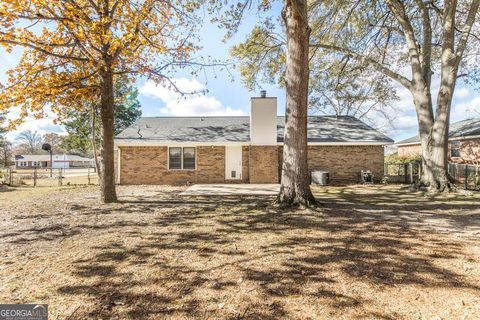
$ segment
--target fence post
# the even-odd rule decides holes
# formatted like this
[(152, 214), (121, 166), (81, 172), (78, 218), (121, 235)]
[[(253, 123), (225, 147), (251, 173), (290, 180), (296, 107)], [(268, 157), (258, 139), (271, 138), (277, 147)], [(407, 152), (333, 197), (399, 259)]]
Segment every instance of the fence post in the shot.
[(406, 164), (404, 164), (404, 179), (405, 183), (408, 183), (408, 165)]
[(464, 182), (464, 186), (465, 190), (468, 190), (468, 166), (469, 165), (465, 164), (465, 171), (464, 173), (465, 177)]
[(62, 168), (59, 168), (58, 181), (58, 185), (61, 186), (62, 186)]
[(9, 168), (9, 185), (12, 186), (13, 184), (13, 172), (12, 168)]
[(414, 183), (413, 174), (413, 164), (411, 163), (409, 163), (409, 173), (410, 183), (412, 184)]
[(33, 186), (36, 187), (37, 185), (37, 168), (34, 168), (33, 181), (34, 179), (33, 184)]
[(88, 181), (88, 185), (92, 184), (91, 183), (90, 178), (90, 168), (89, 166), (87, 170), (89, 171), (87, 171)]

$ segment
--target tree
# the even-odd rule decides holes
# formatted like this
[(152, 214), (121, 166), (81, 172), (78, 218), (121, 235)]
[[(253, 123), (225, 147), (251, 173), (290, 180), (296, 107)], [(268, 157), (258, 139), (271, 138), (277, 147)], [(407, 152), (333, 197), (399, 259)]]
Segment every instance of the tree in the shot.
[(42, 143), (47, 143), (51, 145), (53, 154), (58, 154), (65, 153), (66, 150), (61, 147), (62, 143), (63, 137), (56, 133), (47, 133), (43, 135), (42, 139)]
[[(92, 137), (91, 114), (87, 112), (71, 111), (66, 116), (62, 123), (66, 130), (67, 134), (62, 140), (61, 147), (70, 153), (77, 154), (84, 156), (92, 156)], [(101, 130), (97, 130), (98, 135)], [(100, 125), (95, 126), (99, 129)]]
[[(468, 67), (478, 65), (478, 38), (476, 34), (478, 27), (476, 16), (480, 4), (479, 0), (464, 1), (448, 0), (442, 2), (413, 0), (405, 1), (396, 0), (370, 1), (315, 1), (312, 5), (311, 14), (313, 23), (312, 47), (355, 59), (362, 63), (367, 63), (377, 71), (395, 81), (411, 92), (417, 115), (422, 151), (422, 162), (423, 166), (421, 183), (433, 191), (444, 191), (453, 188), (449, 181), (447, 169), (448, 133), (452, 98), (459, 75), (469, 77)], [(440, 84), (434, 109), (432, 96), (433, 86), (432, 75), (438, 78)], [(410, 77), (404, 75), (411, 72)]]
[(15, 46), (23, 46), (24, 52), (17, 67), (9, 71), (8, 84), (3, 86), (0, 95), (0, 105), (4, 110), (17, 106), (21, 107), (23, 119), (28, 113), (41, 118), (46, 106), (50, 106), (55, 113), (62, 114), (74, 109), (79, 101), (86, 100), (97, 102), (102, 130), (100, 178), (101, 198), (102, 202), (115, 202), (117, 198), (115, 187), (113, 142), (114, 134), (114, 79), (119, 76), (146, 75), (152, 80), (175, 87), (168, 75), (179, 67), (197, 67), (203, 64), (194, 62), (191, 55), (196, 49), (194, 32), (200, 22), (194, 11), (198, 8), (198, 2), (189, 0), (169, 1), (143, 0), (139, 1), (107, 0), (34, 1), (13, 0), (2, 4), (0, 15), (0, 43), (10, 50)]
[[(309, 186), (310, 182), (307, 159), (307, 120), (308, 98), (309, 66), (309, 44), (310, 28), (308, 22), (307, 0), (283, 0), (282, 18), (285, 26), (286, 41), (285, 70), (284, 84), (286, 88), (286, 115), (281, 182), (281, 186), (277, 201), (282, 206), (302, 205), (306, 206), (315, 205), (316, 203)], [(227, 11), (216, 19), (222, 26), (228, 30), (227, 37), (231, 36), (237, 31), (245, 11), (252, 4), (251, 0), (235, 2)], [(258, 12), (269, 10), (272, 1), (261, 1), (258, 7)], [(255, 53), (259, 55), (270, 55), (272, 51), (267, 50)], [(246, 73), (241, 70), (241, 74), (245, 77)], [(259, 25), (253, 31), (259, 30)], [(250, 84), (247, 79), (246, 84)], [(212, 11), (216, 12), (215, 7)], [(257, 67), (252, 64), (253, 68)]]
[[(392, 126), (395, 113), (392, 104), (398, 98), (387, 76), (376, 73), (368, 64), (362, 63), (350, 58), (332, 54), (324, 51), (310, 50), (309, 65), (310, 63), (309, 108), (310, 113), (317, 113), (353, 116), (364, 121), (378, 129)], [(278, 24), (272, 23), (270, 19), (266, 19), (258, 26), (254, 28), (245, 41), (233, 47), (230, 54), (239, 62), (239, 68), (244, 84), (250, 89), (255, 89), (263, 83), (276, 84), (281, 87), (285, 87), (286, 40), (279, 25), (284, 28), (282, 20)]]
[(12, 156), (12, 145), (10, 141), (8, 141), (6, 137), (2, 136), (0, 136), (0, 166), (7, 167), (11, 166), (10, 165), (10, 160)]
[[(62, 147), (71, 152), (91, 156), (93, 149), (92, 135), (95, 131), (95, 139), (97, 142), (97, 148), (100, 140), (99, 134), (101, 130), (99, 122), (94, 120), (93, 117), (100, 118), (99, 109), (94, 106), (86, 105), (80, 111), (74, 110), (68, 114), (61, 122), (65, 127), (68, 134), (62, 141)], [(128, 79), (124, 77), (118, 77), (115, 82), (115, 89), (114, 93), (115, 99), (115, 114), (114, 131), (116, 135), (135, 122), (141, 115), (141, 106), (138, 97), (138, 90), (134, 84)], [(92, 124), (95, 124), (95, 128), (92, 129)], [(92, 114), (91, 110), (95, 110), (95, 113)]]
[(316, 201), (311, 192), (307, 160), (307, 118), (309, 69), (309, 44), (310, 28), (308, 24), (307, 1), (297, 0), (285, 0), (282, 15), (286, 28), (287, 47), (285, 80), (286, 94), (286, 115), (281, 184), (278, 200), (280, 204), (285, 205), (303, 204), (307, 206), (314, 205)]
[(40, 151), (41, 151), (42, 137), (37, 131), (26, 130), (18, 134), (16, 139), (20, 143), (20, 147), (24, 149), (26, 154), (34, 154)]
[(312, 69), (310, 74), (309, 107), (312, 112), (319, 112), (324, 114), (345, 115), (352, 116), (365, 122), (378, 130), (394, 127), (394, 123), (396, 111), (392, 104), (399, 98), (387, 77), (374, 71), (370, 66), (359, 63), (353, 59), (346, 58), (342, 59), (330, 58), (317, 52), (310, 58)]

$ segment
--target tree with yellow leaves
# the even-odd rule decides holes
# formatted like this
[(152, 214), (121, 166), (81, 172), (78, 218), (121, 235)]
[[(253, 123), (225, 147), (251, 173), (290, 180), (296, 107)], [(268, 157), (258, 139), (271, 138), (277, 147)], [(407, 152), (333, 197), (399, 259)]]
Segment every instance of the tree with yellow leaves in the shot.
[(191, 0), (142, 0), (138, 1), (124, 0), (78, 0), (60, 1), (38, 0), (13, 0), (0, 3), (0, 42), (8, 51), (17, 46), (25, 48), (17, 66), (8, 71), (8, 82), (0, 86), (0, 112), (17, 107), (21, 109), (20, 118), (10, 123), (14, 127), (28, 116), (42, 117), (47, 107), (61, 116), (76, 106), (84, 105), (78, 101), (99, 100), (102, 127), (100, 176), (101, 200), (106, 203), (117, 201), (114, 173), (114, 95), (113, 90), (115, 77), (144, 75), (158, 83), (175, 86), (168, 76), (174, 68), (201, 65), (191, 61), (191, 54), (196, 51), (194, 32), (199, 23), (198, 17), (195, 13), (199, 2)]

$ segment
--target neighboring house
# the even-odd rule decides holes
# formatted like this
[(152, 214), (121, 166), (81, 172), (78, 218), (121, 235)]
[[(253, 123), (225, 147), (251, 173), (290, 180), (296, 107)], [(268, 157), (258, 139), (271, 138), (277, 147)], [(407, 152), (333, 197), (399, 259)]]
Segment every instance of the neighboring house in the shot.
[[(285, 116), (277, 116), (277, 99), (272, 97), (251, 98), (251, 116), (227, 117), (144, 117), (115, 137), (117, 182), (121, 184), (169, 184), (242, 182), (247, 183), (279, 183), (281, 172)], [(308, 158), (309, 170), (329, 170), (331, 183), (359, 183), (361, 170), (372, 170), (378, 180), (382, 178), (384, 165), (384, 146), (394, 143), (391, 139), (355, 118), (348, 116), (309, 116), (308, 121)]]
[[(470, 119), (450, 124), (448, 152), (450, 162), (459, 163), (465, 163), (480, 164), (480, 118)], [(419, 136), (417, 136), (406, 139), (396, 143), (398, 150), (398, 154), (401, 156), (421, 155), (421, 148)]]
[[(75, 155), (69, 155), (66, 154), (62, 155), (53, 155), (52, 157), (53, 163), (52, 168), (59, 168), (68, 169), (66, 168), (94, 167), (95, 163), (93, 159), (86, 158)], [(48, 168), (50, 168), (50, 157), (49, 153), (44, 155), (16, 155), (13, 161), (16, 169)]]

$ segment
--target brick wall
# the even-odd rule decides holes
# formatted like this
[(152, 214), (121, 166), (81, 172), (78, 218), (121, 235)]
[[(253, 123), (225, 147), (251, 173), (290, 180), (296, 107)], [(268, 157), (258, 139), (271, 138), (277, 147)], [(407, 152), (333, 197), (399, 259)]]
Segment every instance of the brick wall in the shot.
[[(168, 170), (167, 165), (168, 147), (159, 147), (121, 147), (120, 157), (121, 167), (120, 184), (170, 184), (174, 185), (192, 183), (225, 183), (225, 146), (201, 146), (196, 148), (197, 154), (197, 170)], [(378, 181), (383, 175), (384, 150), (382, 146), (309, 146), (308, 152), (309, 170), (329, 170), (332, 183), (354, 183), (359, 181), (360, 170), (365, 169), (372, 170)], [(242, 146), (242, 183), (278, 183), (281, 177), (282, 147), (272, 146)], [(239, 181), (226, 181), (230, 182), (241, 182)]]
[(250, 146), (249, 173), (250, 183), (278, 183), (279, 179), (278, 170), (279, 161), (278, 163), (278, 146)]
[[(478, 139), (474, 139), (462, 140), (460, 142), (460, 157), (450, 158), (450, 162), (458, 163), (475, 164), (480, 164), (480, 138), (476, 138)], [(450, 155), (450, 149), (449, 152)]]
[[(331, 184), (357, 183), (360, 179), (360, 170), (371, 170), (375, 176), (375, 180), (380, 181), (383, 175), (384, 165), (384, 150), (383, 146), (308, 146), (308, 161), (309, 171), (322, 170), (329, 171)], [(279, 163), (281, 163), (283, 156), (283, 147), (279, 147)]]
[(120, 184), (166, 184), (177, 185), (191, 183), (217, 183), (224, 182), (224, 177), (225, 167), (224, 158), (225, 150), (223, 146), (202, 146), (196, 148), (197, 155), (197, 166), (196, 170), (169, 170), (167, 166), (168, 147), (120, 147), (120, 164), (121, 168), (120, 179)]
[(401, 156), (414, 156), (421, 155), (421, 145), (419, 144), (415, 144), (417, 145), (412, 145), (398, 146), (398, 155)]
[[(460, 157), (450, 157), (451, 144), (449, 144), (448, 154), (449, 158), (449, 162), (458, 163), (465, 163), (476, 164), (480, 162), (480, 139), (472, 139), (460, 140)], [(421, 144), (416, 145), (398, 146), (398, 155), (402, 156), (421, 155)]]
[(248, 183), (250, 182), (249, 173), (249, 160), (250, 156), (249, 151), (250, 153), (250, 147), (248, 146), (242, 146), (242, 178), (241, 182), (244, 183)]
[(225, 181), (225, 146), (201, 146), (196, 148), (197, 150), (197, 169), (195, 172), (197, 176), (196, 183), (221, 183)]

